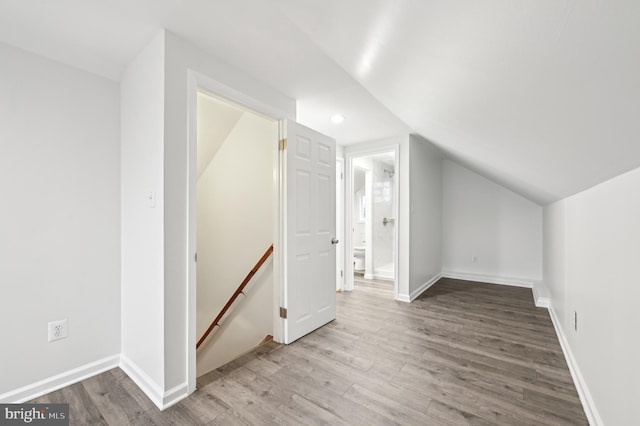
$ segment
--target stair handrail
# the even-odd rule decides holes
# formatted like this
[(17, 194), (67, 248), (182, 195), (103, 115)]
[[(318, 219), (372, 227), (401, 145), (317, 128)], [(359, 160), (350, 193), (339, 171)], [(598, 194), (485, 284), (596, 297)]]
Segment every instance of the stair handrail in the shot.
[(198, 349), (217, 325), (219, 325), (220, 321), (242, 292), (251, 279), (266, 261), (273, 252), (273, 245), (270, 246), (254, 266), (241, 283), (228, 301), (212, 322), (201, 338), (197, 341), (196, 349)]

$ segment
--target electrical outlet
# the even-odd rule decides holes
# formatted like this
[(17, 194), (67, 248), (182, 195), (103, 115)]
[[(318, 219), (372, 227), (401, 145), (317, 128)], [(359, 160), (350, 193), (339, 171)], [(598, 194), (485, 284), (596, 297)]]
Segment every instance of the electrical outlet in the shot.
[(62, 320), (49, 322), (48, 325), (48, 342), (51, 342), (67, 338), (68, 334), (68, 322), (67, 318)]

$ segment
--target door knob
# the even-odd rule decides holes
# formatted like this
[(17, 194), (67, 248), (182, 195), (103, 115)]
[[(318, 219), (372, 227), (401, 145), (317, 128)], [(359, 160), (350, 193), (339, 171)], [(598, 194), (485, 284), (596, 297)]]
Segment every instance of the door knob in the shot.
[(331, 245), (332, 244), (334, 245), (339, 243), (339, 240), (334, 237), (333, 237), (331, 241)]

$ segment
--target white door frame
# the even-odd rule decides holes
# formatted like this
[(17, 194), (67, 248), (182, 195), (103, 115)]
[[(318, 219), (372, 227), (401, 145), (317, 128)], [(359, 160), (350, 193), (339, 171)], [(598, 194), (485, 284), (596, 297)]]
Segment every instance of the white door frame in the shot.
[(345, 270), (345, 216), (344, 200), (345, 188), (345, 182), (344, 178), (345, 172), (345, 163), (344, 158), (336, 157), (336, 180), (337, 184), (336, 193), (336, 210), (337, 214), (336, 227), (336, 237), (339, 241), (337, 246), (336, 285), (336, 290), (341, 291), (345, 290), (345, 280), (344, 276)]
[(393, 207), (396, 230), (394, 237), (394, 299), (398, 299), (399, 295), (398, 279), (399, 275), (399, 261), (398, 257), (399, 247), (399, 191), (400, 169), (400, 144), (389, 144), (372, 148), (368, 147), (356, 148), (345, 153), (346, 168), (345, 179), (345, 230), (344, 234), (345, 240), (345, 279), (344, 283), (346, 292), (354, 289), (354, 273), (352, 257), (353, 251), (353, 177), (354, 159), (356, 158), (385, 153), (394, 152), (395, 162), (394, 197)]
[[(197, 192), (197, 92), (201, 91), (230, 104), (249, 110), (270, 120), (279, 121), (292, 117), (280, 110), (193, 70), (188, 70), (188, 167), (187, 208), (188, 212), (186, 257), (188, 266), (187, 275), (187, 362), (188, 394), (196, 390), (196, 294), (197, 284), (196, 279), (197, 271), (195, 257), (197, 246), (196, 226)], [(280, 198), (281, 194), (280, 169), (278, 145), (277, 139), (273, 143), (273, 171), (274, 211), (273, 260), (274, 270), (273, 274), (274, 294), (273, 300), (274, 308), (274, 340), (281, 341), (283, 330), (283, 323), (278, 314), (281, 298), (281, 275), (280, 268), (282, 255), (281, 250), (282, 244)]]

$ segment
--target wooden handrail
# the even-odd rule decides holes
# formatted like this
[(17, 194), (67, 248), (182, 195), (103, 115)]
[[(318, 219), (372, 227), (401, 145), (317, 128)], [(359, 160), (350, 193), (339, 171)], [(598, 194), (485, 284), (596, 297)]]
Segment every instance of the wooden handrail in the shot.
[(273, 245), (271, 245), (244, 279), (216, 317), (204, 334), (197, 343), (196, 348), (197, 350), (220, 321), (242, 292), (251, 279), (266, 261), (273, 252)]

